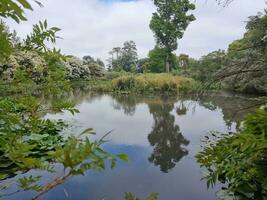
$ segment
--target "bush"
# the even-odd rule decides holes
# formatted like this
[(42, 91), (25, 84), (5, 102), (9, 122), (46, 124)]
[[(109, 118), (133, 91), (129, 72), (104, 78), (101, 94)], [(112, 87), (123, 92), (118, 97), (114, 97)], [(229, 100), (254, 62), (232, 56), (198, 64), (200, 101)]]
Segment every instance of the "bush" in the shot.
[(253, 199), (266, 199), (267, 193), (267, 177), (266, 172), (267, 162), (267, 139), (266, 135), (267, 129), (267, 111), (263, 109), (258, 109), (255, 113), (247, 115), (243, 124), (244, 125), (238, 133), (222, 135), (212, 134), (214, 138), (209, 139), (207, 146), (196, 157), (201, 166), (207, 168), (207, 173), (205, 177), (208, 186), (213, 186), (218, 182), (226, 185), (223, 189), (224, 195), (235, 197), (233, 199), (240, 199), (244, 200)]
[(178, 76), (173, 76), (169, 74), (142, 74), (140, 75), (128, 75), (122, 76), (117, 78), (112, 81), (112, 86), (115, 91), (138, 92), (138, 93), (149, 92), (155, 92), (170, 93), (182, 91), (189, 91), (191, 85), (193, 89), (194, 80)]
[(94, 63), (91, 63), (87, 65), (90, 71), (91, 75), (91, 76), (96, 77), (103, 77), (105, 73), (104, 68), (98, 64)]

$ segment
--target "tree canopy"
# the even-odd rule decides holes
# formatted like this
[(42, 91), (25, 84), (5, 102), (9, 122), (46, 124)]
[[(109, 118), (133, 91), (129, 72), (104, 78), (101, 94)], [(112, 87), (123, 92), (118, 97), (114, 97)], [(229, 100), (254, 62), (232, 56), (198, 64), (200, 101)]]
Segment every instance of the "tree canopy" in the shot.
[(189, 24), (191, 22), (195, 20), (194, 14), (188, 14), (190, 11), (195, 9), (195, 5), (188, 0), (154, 0), (154, 3), (158, 10), (154, 13), (150, 22), (150, 28), (153, 32), (156, 40), (156, 45), (161, 48), (166, 48), (166, 53), (165, 62), (166, 72), (170, 72), (170, 60), (171, 52), (177, 49), (178, 44), (176, 39), (182, 39), (184, 32)]
[(124, 41), (123, 47), (114, 47), (109, 53), (111, 56), (108, 61), (109, 61), (109, 68), (112, 70), (117, 71), (121, 71), (132, 72), (137, 70), (137, 64), (138, 58), (137, 49), (136, 45), (134, 41), (126, 41), (125, 43)]

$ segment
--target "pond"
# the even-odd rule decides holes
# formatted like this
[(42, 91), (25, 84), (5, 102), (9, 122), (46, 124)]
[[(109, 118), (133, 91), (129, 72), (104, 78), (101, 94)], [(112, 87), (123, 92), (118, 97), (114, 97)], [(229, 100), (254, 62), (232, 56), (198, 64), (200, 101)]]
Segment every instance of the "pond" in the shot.
[[(153, 192), (159, 193), (159, 200), (197, 200), (201, 199), (210, 200), (218, 199), (217, 194), (221, 187), (220, 185), (208, 189), (205, 180), (201, 180), (203, 172), (196, 161), (195, 156), (201, 149), (204, 144), (202, 140), (209, 131), (231, 132), (240, 126), (240, 121), (248, 110), (243, 110), (254, 102), (246, 97), (229, 95), (210, 95), (197, 100), (184, 96), (175, 98), (164, 96), (145, 96), (121, 95), (117, 96), (105, 94), (100, 94), (78, 91), (68, 94), (69, 99), (75, 101), (80, 113), (73, 116), (69, 113), (55, 114), (46, 114), (46, 118), (67, 120), (72, 126), (70, 130), (78, 134), (84, 129), (90, 127), (98, 134), (91, 139), (103, 136), (107, 132), (112, 131), (107, 138), (108, 142), (104, 145), (104, 149), (112, 153), (126, 153), (129, 157), (129, 162), (119, 162), (114, 170), (108, 169), (100, 173), (88, 171), (85, 176), (76, 176), (44, 195), (41, 199), (66, 199), (68, 195), (70, 199), (89, 200), (117, 200), (124, 199), (124, 192), (130, 192), (143, 199)], [(32, 192), (16, 194), (3, 199), (30, 199)], [(46, 180), (57, 175), (46, 174)], [(34, 174), (39, 173), (35, 171), (30, 173)]]

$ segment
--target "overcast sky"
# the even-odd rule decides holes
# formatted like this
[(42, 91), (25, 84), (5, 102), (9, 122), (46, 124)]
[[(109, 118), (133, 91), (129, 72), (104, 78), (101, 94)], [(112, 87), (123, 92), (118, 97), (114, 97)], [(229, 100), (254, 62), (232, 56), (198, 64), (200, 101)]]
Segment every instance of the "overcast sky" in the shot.
[[(62, 30), (59, 35), (64, 39), (58, 41), (56, 46), (61, 49), (63, 53), (75, 55), (81, 57), (85, 55), (91, 55), (106, 60), (109, 52), (113, 47), (122, 45), (124, 41), (129, 40), (135, 41), (137, 45), (139, 57), (145, 57), (150, 49), (154, 47), (155, 43), (152, 32), (149, 28), (149, 23), (152, 13), (155, 9), (151, 0), (42, 0), (44, 7), (42, 8), (35, 6), (34, 12), (27, 12), (28, 21), (18, 24), (9, 21), (10, 29), (16, 29), (20, 36), (24, 36), (31, 31), (32, 24), (34, 24), (41, 20), (47, 19), (50, 26), (59, 26)], [(196, 6), (196, 10), (193, 12), (197, 20), (191, 23), (186, 31), (183, 39), (179, 41), (178, 49), (176, 53), (185, 53), (196, 58), (218, 49), (226, 49), (229, 43), (241, 37), (245, 31), (245, 22), (248, 16), (254, 15), (263, 10), (266, 6), (263, 0), (235, 0), (232, 4), (225, 8), (218, 6), (214, 0), (195, 0)]]

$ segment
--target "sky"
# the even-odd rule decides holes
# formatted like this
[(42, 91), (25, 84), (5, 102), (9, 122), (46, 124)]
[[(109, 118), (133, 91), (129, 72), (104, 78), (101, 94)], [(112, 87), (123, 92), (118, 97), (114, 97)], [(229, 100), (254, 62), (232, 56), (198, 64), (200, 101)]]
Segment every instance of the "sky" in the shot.
[[(63, 53), (80, 57), (88, 55), (107, 61), (108, 53), (113, 47), (122, 46), (124, 41), (131, 40), (135, 41), (138, 49), (138, 54), (140, 58), (146, 57), (149, 51), (155, 46), (155, 42), (152, 31), (149, 28), (149, 24), (152, 14), (155, 10), (152, 0), (42, 0), (44, 7), (41, 8), (36, 5), (33, 12), (26, 12), (28, 21), (17, 24), (12, 21), (7, 21), (11, 29), (16, 29), (22, 38), (31, 31), (32, 25), (37, 23), (38, 21), (47, 19), (50, 26), (57, 26), (63, 30), (58, 35), (64, 39), (59, 39), (56, 45)], [(190, 24), (185, 32), (184, 37), (178, 43), (178, 50), (174, 53), (178, 54), (183, 53), (190, 55), (191, 57), (198, 58), (212, 51), (220, 49), (226, 49), (229, 44), (234, 40), (241, 38), (245, 31), (245, 25), (249, 16), (254, 15), (266, 8), (265, 0), (236, 0), (227, 7), (218, 6), (215, 0), (194, 0), (196, 7), (193, 13), (197, 19)]]

